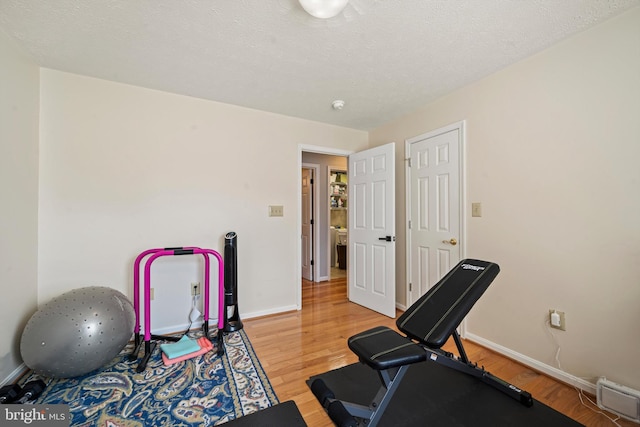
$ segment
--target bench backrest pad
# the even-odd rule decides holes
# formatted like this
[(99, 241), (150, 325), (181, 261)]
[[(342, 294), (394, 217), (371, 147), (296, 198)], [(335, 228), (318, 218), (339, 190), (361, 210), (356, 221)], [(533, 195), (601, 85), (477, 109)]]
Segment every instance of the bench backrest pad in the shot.
[(396, 324), (399, 330), (430, 348), (439, 348), (443, 346), (471, 309), (476, 302), (482, 295), (500, 271), (500, 267), (496, 263), (472, 259), (465, 259), (459, 263), (402, 314), (397, 320)]

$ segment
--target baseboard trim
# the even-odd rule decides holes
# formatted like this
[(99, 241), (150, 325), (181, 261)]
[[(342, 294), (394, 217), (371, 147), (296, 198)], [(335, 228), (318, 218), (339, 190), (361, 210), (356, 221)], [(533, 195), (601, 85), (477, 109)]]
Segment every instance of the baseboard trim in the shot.
[(245, 313), (240, 313), (242, 319), (248, 319), (266, 316), (270, 315), (283, 313), (293, 311), (298, 311), (301, 309), (296, 305), (286, 306), (278, 307), (273, 309), (257, 311), (253, 312)]
[(572, 375), (566, 372), (517, 352), (488, 340), (472, 333), (466, 332), (465, 338), (491, 350), (492, 350), (546, 375), (567, 384), (577, 387), (582, 390), (593, 395), (596, 395), (596, 385), (581, 378)]
[(12, 384), (16, 381), (28, 370), (27, 366), (23, 363), (22, 363), (5, 378), (1, 381), (0, 382), (0, 387), (1, 387), (8, 384)]
[[(248, 319), (282, 313), (292, 311), (297, 311), (300, 309), (295, 305), (279, 307), (273, 309), (246, 313), (240, 313), (240, 319)], [(186, 324), (167, 326), (160, 328), (154, 328), (151, 332), (155, 335), (175, 334), (184, 331), (188, 325)], [(212, 332), (217, 328), (217, 318), (209, 319), (209, 330)], [(200, 320), (192, 323), (190, 329), (192, 330), (201, 328), (204, 322)], [(144, 327), (141, 327), (141, 334), (144, 334)]]

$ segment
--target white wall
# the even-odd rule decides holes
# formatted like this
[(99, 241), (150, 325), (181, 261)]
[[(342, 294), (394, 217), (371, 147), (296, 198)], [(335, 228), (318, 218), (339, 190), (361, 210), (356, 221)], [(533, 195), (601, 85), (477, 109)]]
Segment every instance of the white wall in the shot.
[[(347, 150), (363, 149), (367, 144), (367, 133), (254, 110), (44, 69), (41, 73), (41, 130), (39, 282), (39, 297), (44, 301), (73, 288), (91, 285), (107, 285), (132, 296), (132, 263), (137, 254), (149, 248), (175, 246), (198, 246), (223, 251), (223, 236), (230, 230), (238, 232), (239, 264), (239, 310), (243, 317), (296, 308), (300, 282), (297, 248), (300, 232), (297, 226), (299, 165), (298, 144), (334, 147)], [(198, 263), (185, 258), (168, 260), (157, 268), (151, 281), (156, 294), (152, 307), (154, 329), (185, 325), (190, 302), (189, 284), (200, 279)], [(268, 205), (284, 205), (284, 218), (268, 218)]]
[[(567, 332), (556, 332), (562, 369), (574, 377), (585, 377), (592, 382), (599, 375), (640, 390), (640, 371), (637, 360), (640, 350), (640, 166), (640, 7), (441, 99), (408, 116), (371, 132), (371, 145), (403, 140), (460, 120), (466, 120), (467, 186), (466, 204), (482, 202), (482, 218), (467, 217), (467, 256), (499, 262), (502, 272), (470, 314), (467, 327), (471, 337), (542, 366), (555, 367), (556, 345), (545, 323), (550, 307), (566, 312)], [(398, 286), (405, 286), (405, 253), (399, 254)], [(398, 218), (405, 218), (404, 188), (398, 192)], [(403, 159), (404, 144), (398, 143), (398, 158)], [(398, 180), (403, 182), (404, 166), (399, 164)], [(399, 240), (404, 242), (404, 227), (398, 227)]]
[(19, 350), (20, 337), (25, 324), (36, 309), (37, 298), (38, 160), (39, 67), (20, 52), (4, 34), (0, 32), (0, 127), (0, 288), (2, 295), (0, 299), (0, 375), (0, 384), (18, 374), (21, 361)]

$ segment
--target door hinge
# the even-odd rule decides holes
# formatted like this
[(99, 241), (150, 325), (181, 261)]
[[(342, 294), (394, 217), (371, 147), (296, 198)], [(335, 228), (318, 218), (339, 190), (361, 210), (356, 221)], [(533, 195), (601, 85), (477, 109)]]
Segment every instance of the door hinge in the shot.
[(314, 184), (314, 180), (312, 177), (310, 180), (310, 184), (313, 185)]
[(312, 225), (314, 224), (314, 220), (312, 218), (310, 221), (311, 226)]
[(408, 228), (411, 229), (412, 227), (412, 223), (410, 219), (408, 222)]
[(409, 290), (411, 293), (412, 289), (412, 284), (410, 281), (409, 286)]
[(412, 158), (408, 158), (406, 159), (408, 163), (408, 167), (411, 167), (412, 165)]
[(314, 265), (314, 261), (312, 259), (310, 262), (310, 265)]

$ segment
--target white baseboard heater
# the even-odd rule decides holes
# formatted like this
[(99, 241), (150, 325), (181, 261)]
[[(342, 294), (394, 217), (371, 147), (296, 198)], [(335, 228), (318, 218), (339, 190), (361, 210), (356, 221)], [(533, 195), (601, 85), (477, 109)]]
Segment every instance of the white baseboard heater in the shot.
[(616, 414), (623, 418), (627, 419), (640, 424), (640, 391), (612, 382), (603, 377), (598, 380), (596, 385), (597, 395), (597, 403), (598, 407)]

